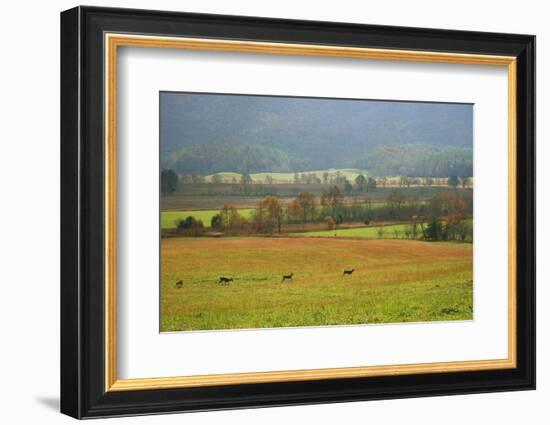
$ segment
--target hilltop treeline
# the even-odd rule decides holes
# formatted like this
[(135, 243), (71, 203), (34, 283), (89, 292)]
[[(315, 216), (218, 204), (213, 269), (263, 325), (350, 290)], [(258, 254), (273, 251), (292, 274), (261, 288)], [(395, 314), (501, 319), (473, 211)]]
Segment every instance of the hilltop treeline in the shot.
[(167, 155), (163, 162), (165, 167), (175, 170), (178, 174), (195, 174), (206, 175), (229, 170), (240, 174), (260, 172), (264, 170), (270, 170), (274, 172), (287, 172), (292, 170), (292, 162), (287, 153), (281, 150), (260, 144), (221, 144), (219, 145), (191, 145)]
[(377, 147), (364, 158), (357, 162), (357, 166), (368, 169), (372, 175), (381, 176), (393, 176), (391, 175), (442, 177), (453, 176), (473, 176), (473, 150), (469, 148), (446, 146), (442, 147), (420, 144), (407, 144), (405, 145), (389, 145)]
[[(164, 155), (161, 168), (172, 169), (179, 174), (190, 174), (207, 175), (230, 171), (241, 174), (264, 172), (306, 172), (317, 169), (318, 164), (313, 151), (308, 157), (291, 155), (284, 150), (262, 144), (206, 144), (202, 145), (191, 145)], [(368, 169), (371, 176), (393, 176), (398, 175), (407, 176), (446, 177), (454, 175), (461, 176), (473, 176), (473, 152), (471, 148), (466, 148), (447, 146), (437, 146), (422, 144), (396, 144), (379, 146), (359, 156), (353, 165), (361, 169)], [(332, 164), (334, 168), (350, 165), (347, 161), (340, 164)]]

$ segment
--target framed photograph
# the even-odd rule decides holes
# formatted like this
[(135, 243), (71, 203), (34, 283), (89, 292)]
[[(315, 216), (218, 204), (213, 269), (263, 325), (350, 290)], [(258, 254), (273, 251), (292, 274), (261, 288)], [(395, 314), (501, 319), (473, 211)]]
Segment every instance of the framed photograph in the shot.
[(535, 389), (535, 110), (535, 36), (119, 9), (79, 7), (61, 13), (61, 190), (62, 194), (61, 369), (61, 412), (80, 418)]

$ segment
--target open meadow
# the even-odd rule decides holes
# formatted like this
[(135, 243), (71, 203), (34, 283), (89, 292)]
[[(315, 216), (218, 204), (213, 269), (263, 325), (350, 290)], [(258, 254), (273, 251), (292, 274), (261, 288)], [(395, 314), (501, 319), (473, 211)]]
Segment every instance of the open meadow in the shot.
[[(299, 175), (304, 173), (284, 172), (265, 172), (261, 173), (251, 173), (250, 176), (254, 183), (264, 183), (269, 175), (272, 179), (273, 183), (279, 184), (284, 183), (292, 184), (295, 180), (295, 174)], [(366, 170), (357, 169), (353, 168), (349, 169), (328, 169), (308, 171), (307, 174), (314, 174), (320, 176), (324, 175), (328, 178), (333, 178), (338, 176), (342, 176), (351, 180), (356, 178), (360, 174), (367, 174)], [(214, 174), (226, 182), (237, 181), (241, 178), (241, 174), (232, 172), (224, 172), (220, 173)], [(206, 176), (206, 180), (212, 182), (214, 175)]]
[(356, 238), (378, 239), (405, 238), (406, 232), (411, 226), (408, 224), (397, 224), (393, 225), (362, 227), (342, 229), (324, 230), (299, 233), (296, 235), (307, 237), (333, 237)]
[[(173, 228), (177, 227), (178, 220), (184, 219), (189, 216), (192, 216), (199, 220), (208, 225), (211, 221), (213, 216), (219, 213), (219, 210), (188, 210), (184, 211), (161, 211), (161, 228), (164, 229), (169, 228)], [(254, 210), (254, 209), (245, 208), (243, 209), (239, 209), (240, 214), (248, 218)]]
[[(296, 236), (311, 237), (321, 237), (328, 238), (332, 237), (355, 238), (378, 239), (409, 239), (411, 235), (411, 223), (405, 224), (377, 224), (369, 226), (361, 226), (349, 228), (341, 228), (329, 230), (310, 231), (301, 233), (296, 233)], [(473, 226), (473, 222), (471, 219), (463, 220), (467, 226)], [(428, 223), (422, 223), (424, 227), (428, 227)], [(420, 223), (418, 223), (418, 231), (420, 234)]]
[[(339, 238), (273, 237), (252, 237), (200, 238), (187, 237), (163, 239), (161, 247), (161, 331), (175, 331), (264, 328), (458, 320), (473, 320), (472, 244), (426, 242), (406, 240), (367, 240)], [(233, 281), (225, 285), (219, 284), (219, 276), (232, 277)], [(281, 282), (283, 275), (293, 273), (292, 279)], [(351, 275), (343, 275), (343, 269), (355, 269)], [(183, 283), (179, 288), (175, 285), (180, 279)]]
[(160, 251), (161, 277), (160, 328), (162, 332), (469, 320), (473, 319), (473, 119), (472, 104), (205, 93), (160, 92)]

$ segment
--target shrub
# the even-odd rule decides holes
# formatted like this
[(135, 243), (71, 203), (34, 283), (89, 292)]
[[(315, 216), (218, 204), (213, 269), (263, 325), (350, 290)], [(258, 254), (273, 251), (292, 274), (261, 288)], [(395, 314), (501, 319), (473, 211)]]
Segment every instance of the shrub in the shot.
[(183, 230), (185, 234), (194, 236), (198, 236), (204, 233), (204, 225), (202, 221), (197, 219), (193, 216), (189, 216), (184, 219), (179, 219), (177, 222), (177, 228)]
[(223, 223), (222, 218), (220, 214), (217, 214), (213, 216), (211, 220), (211, 225), (212, 229), (219, 230), (223, 230)]
[(331, 216), (326, 216), (324, 219), (325, 224), (327, 225), (327, 229), (330, 230), (334, 229), (334, 228), (336, 224), (334, 220)]

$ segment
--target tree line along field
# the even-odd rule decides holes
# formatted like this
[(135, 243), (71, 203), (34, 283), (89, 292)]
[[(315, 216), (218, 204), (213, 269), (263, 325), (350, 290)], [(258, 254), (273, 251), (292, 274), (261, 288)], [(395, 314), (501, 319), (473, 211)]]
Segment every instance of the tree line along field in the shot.
[[(368, 176), (372, 175), (369, 171), (355, 168), (341, 168), (339, 169), (328, 169), (298, 172), (269, 172), (253, 173), (249, 174), (251, 178), (251, 182), (255, 184), (295, 184), (301, 181), (303, 177), (314, 176), (319, 179), (322, 183), (326, 184), (338, 177), (342, 177), (354, 182), (358, 175)], [(243, 175), (235, 172), (222, 172), (204, 176), (204, 182), (209, 183), (238, 183), (241, 179)], [(382, 182), (389, 187), (401, 186), (400, 181), (403, 176), (395, 175), (396, 176), (376, 177), (381, 186)], [(446, 186), (447, 178), (433, 178), (430, 185), (439, 186)], [(424, 178), (415, 178), (410, 186), (425, 186)]]
[[(189, 216), (192, 216), (201, 221), (207, 225), (211, 222), (212, 218), (220, 212), (220, 209), (210, 209), (208, 210), (175, 210), (161, 211), (161, 228), (164, 229), (176, 228), (179, 221)], [(237, 208), (239, 214), (246, 218), (250, 218), (256, 208)], [(382, 203), (373, 204), (373, 208), (379, 208), (385, 205)]]
[[(295, 237), (289, 238), (230, 237), (221, 239), (209, 238), (177, 238), (163, 239), (161, 246), (161, 331), (178, 331), (362, 324), (454, 320), (469, 320), (473, 318), (472, 250), (471, 245), (399, 240), (382, 240), (340, 239)], [(228, 285), (219, 285), (219, 276), (231, 276), (234, 280)], [(281, 282), (282, 274), (294, 273), (293, 279)], [(355, 269), (354, 274), (343, 276), (343, 269)], [(183, 283), (180, 289), (175, 285), (180, 279)]]
[(253, 208), (239, 208), (234, 205), (226, 204), (219, 210), (209, 210), (161, 211), (162, 237), (187, 236), (203, 236), (270, 235), (301, 234), (305, 236), (339, 236), (377, 238), (399, 238), (433, 240), (455, 240), (464, 242), (473, 240), (473, 226), (472, 219), (473, 197), (471, 189), (453, 189), (436, 192), (432, 198), (420, 199), (415, 193), (414, 189), (390, 189), (384, 201), (375, 201), (369, 196), (346, 196), (337, 185), (326, 188), (319, 197), (311, 192), (301, 192), (294, 198), (281, 198), (272, 194), (259, 199)]
[[(313, 237), (341, 237), (356, 238), (379, 239), (394, 239), (410, 238), (410, 233), (409, 228), (411, 224), (386, 224), (382, 226), (382, 231), (380, 225), (365, 226), (327, 230), (313, 230), (306, 232), (291, 233), (292, 236)], [(208, 210), (204, 211), (200, 210), (198, 211), (170, 211), (162, 212), (161, 217), (161, 225), (162, 229), (172, 229), (176, 227), (178, 220), (184, 219), (189, 216), (193, 216), (205, 222), (210, 222), (212, 218), (220, 212), (217, 210)], [(238, 209), (243, 216), (248, 217), (253, 213), (254, 209)]]
[[(225, 204), (230, 204), (242, 208), (251, 208), (262, 198), (267, 195), (273, 195), (283, 198), (292, 198), (305, 191), (313, 193), (318, 196), (331, 185), (327, 184), (295, 184), (291, 183), (283, 184), (253, 184), (249, 185), (247, 194), (244, 193), (243, 185), (238, 183), (188, 183), (180, 186), (177, 191), (162, 194), (161, 201), (161, 210), (165, 211), (174, 210), (193, 210), (220, 209)], [(357, 197), (369, 197), (375, 202), (383, 202), (392, 191), (398, 189), (420, 200), (426, 200), (443, 191), (448, 190), (448, 186), (443, 185), (439, 186), (377, 186), (375, 190), (361, 193), (354, 193), (345, 196), (350, 199)]]
[[(327, 230), (313, 231), (295, 234), (296, 236), (311, 237), (332, 237), (355, 238), (378, 239), (408, 239), (411, 237), (411, 233), (410, 229), (411, 225), (407, 223), (408, 224), (396, 224), (361, 227)], [(473, 221), (471, 219), (466, 221), (471, 226), (473, 225)], [(429, 223), (422, 223), (423, 226), (427, 227)]]
[[(304, 172), (273, 172), (251, 173), (252, 182), (256, 184), (261, 184), (266, 183), (266, 179), (274, 184), (288, 184), (295, 183), (297, 174), (299, 178), (302, 174), (318, 176), (321, 180), (325, 174), (328, 179), (342, 176), (350, 180), (354, 179), (360, 174), (367, 175), (369, 171), (353, 168), (342, 168), (338, 169), (330, 169), (316, 170)], [(205, 176), (205, 181), (212, 183), (219, 179), (223, 182), (228, 183), (240, 181), (242, 174), (233, 172), (222, 172)]]
[(297, 233), (296, 236), (311, 237), (336, 237), (355, 238), (380, 239), (405, 238), (407, 232), (410, 224), (393, 224), (395, 225), (376, 226), (326, 230)]

